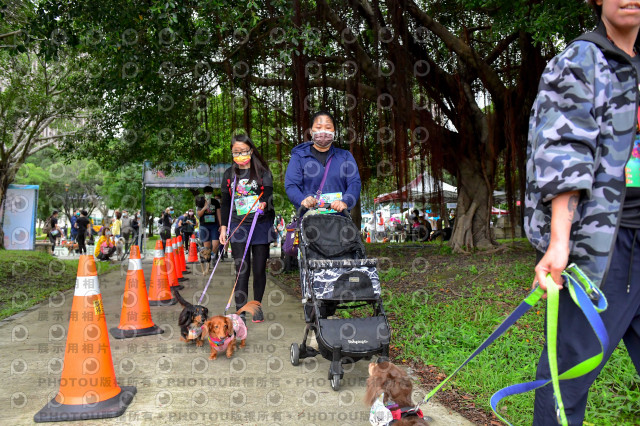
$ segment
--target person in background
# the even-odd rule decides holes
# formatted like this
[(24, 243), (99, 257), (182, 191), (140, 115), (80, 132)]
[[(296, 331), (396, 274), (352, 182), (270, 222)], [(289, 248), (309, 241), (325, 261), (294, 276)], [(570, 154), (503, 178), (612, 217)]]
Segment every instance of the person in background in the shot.
[(187, 213), (185, 213), (184, 217), (179, 225), (181, 229), (182, 236), (185, 253), (188, 253), (190, 239), (193, 234), (195, 230), (195, 226), (197, 223), (196, 217), (193, 209), (189, 209)]
[(77, 240), (78, 228), (75, 226), (78, 218), (79, 218), (80, 214), (80, 212), (76, 210), (70, 219), (70, 238), (73, 242)]
[(94, 254), (99, 261), (108, 261), (115, 252), (116, 248), (114, 239), (111, 234), (111, 230), (107, 227), (103, 227), (100, 233), (100, 236), (95, 247)]
[(122, 224), (121, 217), (122, 219), (122, 214), (119, 210), (115, 210), (115, 217), (111, 225), (111, 231), (112, 235), (116, 238), (120, 238), (121, 234)]
[(139, 244), (138, 238), (139, 234), (140, 216), (139, 212), (135, 213), (131, 219), (132, 237), (133, 242), (134, 246)]
[(162, 242), (163, 250), (166, 250), (166, 240), (171, 239), (171, 227), (174, 221), (172, 215), (174, 214), (174, 210), (172, 206), (170, 206), (165, 209), (160, 220), (160, 235)]
[(133, 228), (131, 224), (132, 220), (127, 210), (123, 210), (121, 218), (121, 234), (125, 241), (125, 253), (127, 253), (131, 244), (135, 244), (135, 242), (132, 237), (133, 237)]
[(196, 199), (197, 215), (199, 223), (199, 238), (207, 251), (205, 257), (199, 260), (206, 263), (213, 260), (217, 254), (219, 244), (221, 219), (220, 203), (213, 196), (213, 187), (206, 185), (203, 190), (203, 195)]
[(185, 212), (185, 213), (177, 217), (174, 222), (174, 233), (176, 236), (182, 235), (182, 232), (183, 220), (188, 213), (189, 212)]
[(55, 252), (55, 248), (57, 240), (59, 237), (61, 232), (60, 228), (58, 224), (58, 218), (59, 212), (56, 210), (54, 210), (51, 216), (47, 220), (50, 224), (50, 229), (47, 235), (52, 245), (52, 252)]
[(88, 217), (88, 212), (85, 210), (78, 212), (79, 216), (75, 222), (74, 225), (76, 233), (76, 241), (78, 242), (78, 246), (77, 253), (82, 254), (87, 254), (86, 239), (90, 232), (91, 228), (91, 223)]

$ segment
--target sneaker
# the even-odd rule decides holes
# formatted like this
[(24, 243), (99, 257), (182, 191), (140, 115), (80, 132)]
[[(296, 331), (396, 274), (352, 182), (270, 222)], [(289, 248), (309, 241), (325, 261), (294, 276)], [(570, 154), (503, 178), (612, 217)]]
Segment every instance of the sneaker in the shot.
[(257, 323), (264, 322), (264, 317), (263, 313), (261, 309), (260, 309), (255, 313), (257, 314), (253, 315), (252, 320), (253, 323)]

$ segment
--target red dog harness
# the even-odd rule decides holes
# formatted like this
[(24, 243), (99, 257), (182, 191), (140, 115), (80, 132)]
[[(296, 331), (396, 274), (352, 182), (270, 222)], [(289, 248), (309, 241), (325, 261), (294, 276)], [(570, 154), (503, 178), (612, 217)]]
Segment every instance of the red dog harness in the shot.
[(418, 408), (414, 407), (400, 407), (396, 404), (386, 406), (391, 413), (394, 419), (388, 424), (393, 424), (393, 423), (406, 417), (417, 416), (420, 418), (424, 418), (422, 411)]

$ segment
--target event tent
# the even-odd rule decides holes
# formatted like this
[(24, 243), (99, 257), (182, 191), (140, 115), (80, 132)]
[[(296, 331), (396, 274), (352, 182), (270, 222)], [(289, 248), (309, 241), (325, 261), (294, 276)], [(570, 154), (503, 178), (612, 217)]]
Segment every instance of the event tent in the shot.
[[(436, 181), (426, 171), (401, 189), (393, 192), (378, 195), (374, 200), (375, 204), (399, 200), (402, 198), (406, 201), (413, 200), (427, 200), (432, 197), (437, 196), (438, 192), (438, 186)], [(449, 200), (454, 201), (457, 199), (457, 188), (444, 182), (441, 182), (442, 195), (445, 201)]]

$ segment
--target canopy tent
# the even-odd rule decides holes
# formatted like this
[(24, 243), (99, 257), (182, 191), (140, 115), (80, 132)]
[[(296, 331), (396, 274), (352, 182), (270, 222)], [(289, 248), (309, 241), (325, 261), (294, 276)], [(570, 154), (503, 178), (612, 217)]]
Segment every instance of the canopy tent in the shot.
[[(402, 199), (406, 201), (411, 200), (422, 199), (427, 200), (438, 195), (438, 183), (426, 172), (421, 175), (399, 190), (392, 192), (378, 195), (374, 200), (374, 204), (398, 200)], [(457, 200), (457, 188), (444, 182), (440, 182), (444, 200)]]
[(143, 167), (142, 200), (140, 229), (144, 231), (139, 233), (138, 240), (140, 249), (144, 251), (142, 244), (145, 226), (145, 200), (146, 202), (145, 192), (146, 188), (202, 188), (208, 185), (218, 189), (221, 185), (224, 172), (231, 164), (223, 163), (212, 165), (201, 163), (191, 167), (186, 167), (185, 163), (177, 162), (172, 163), (171, 167), (174, 171), (170, 173), (158, 168), (152, 168), (150, 162), (144, 162)]

